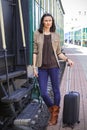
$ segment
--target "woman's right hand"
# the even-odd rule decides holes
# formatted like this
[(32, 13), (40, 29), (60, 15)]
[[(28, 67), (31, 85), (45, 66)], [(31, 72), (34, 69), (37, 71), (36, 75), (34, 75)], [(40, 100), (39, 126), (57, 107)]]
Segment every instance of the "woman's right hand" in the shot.
[(33, 73), (35, 77), (38, 77), (38, 74), (36, 66), (34, 69), (33, 67)]

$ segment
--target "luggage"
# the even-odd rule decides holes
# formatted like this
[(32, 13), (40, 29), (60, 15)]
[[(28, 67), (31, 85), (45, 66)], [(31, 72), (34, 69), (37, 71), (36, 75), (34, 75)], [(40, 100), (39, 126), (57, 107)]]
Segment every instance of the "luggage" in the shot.
[(70, 86), (71, 74), (70, 70), (71, 71), (69, 66), (68, 65), (67, 76), (67, 87), (68, 93), (66, 93), (64, 97), (63, 112), (63, 127), (68, 126), (73, 128), (75, 123), (79, 123), (79, 114), (80, 100), (80, 96), (79, 92), (74, 91), (70, 91)]

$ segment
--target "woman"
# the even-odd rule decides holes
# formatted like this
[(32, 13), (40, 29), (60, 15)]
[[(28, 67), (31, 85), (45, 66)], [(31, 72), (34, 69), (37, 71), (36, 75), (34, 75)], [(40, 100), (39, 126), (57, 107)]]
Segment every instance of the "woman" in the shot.
[[(67, 62), (71, 66), (73, 65), (73, 61), (69, 59), (61, 52), (59, 36), (56, 32), (56, 29), (54, 19), (51, 14), (50, 14), (47, 13), (42, 16), (39, 29), (34, 33), (34, 43), (33, 60), (33, 68), (34, 76), (38, 77), (39, 81), (40, 91), (41, 91), (41, 95), (48, 108), (50, 112), (51, 116), (50, 115), (49, 125), (55, 125), (57, 123), (58, 115), (60, 107), (60, 98), (59, 81), (59, 71), (60, 71), (59, 67), (59, 63), (58, 58), (59, 58)], [(54, 101), (53, 103), (49, 96), (47, 92), (47, 88), (48, 76), (50, 76), (52, 87), (54, 95)], [(37, 66), (38, 68), (38, 73), (37, 70)]]

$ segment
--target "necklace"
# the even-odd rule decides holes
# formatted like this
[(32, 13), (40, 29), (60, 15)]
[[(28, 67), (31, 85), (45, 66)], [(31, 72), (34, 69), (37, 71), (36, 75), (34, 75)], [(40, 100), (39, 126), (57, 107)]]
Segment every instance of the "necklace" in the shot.
[(50, 35), (52, 33), (48, 32), (42, 32), (46, 35)]

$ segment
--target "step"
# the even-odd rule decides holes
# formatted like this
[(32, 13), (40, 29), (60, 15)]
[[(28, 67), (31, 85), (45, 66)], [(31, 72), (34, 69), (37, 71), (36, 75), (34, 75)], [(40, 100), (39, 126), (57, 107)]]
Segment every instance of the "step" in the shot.
[[(26, 71), (24, 70), (19, 70), (21, 71), (16, 71), (8, 73), (8, 78), (10, 79), (15, 78), (22, 75), (26, 74)], [(6, 78), (6, 74), (2, 75), (0, 75), (0, 83), (2, 81), (6, 81), (7, 79)]]
[(33, 124), (35, 124), (36, 120), (37, 120), (40, 113), (41, 113), (41, 109), (40, 108), (41, 104), (38, 102), (31, 102), (31, 103), (26, 106), (26, 107), (18, 116), (14, 121), (14, 125), (19, 126), (23, 125), (21, 126), (27, 126), (32, 123)]
[(22, 98), (26, 97), (29, 93), (30, 92), (31, 92), (32, 87), (33, 89), (33, 85), (28, 83), (27, 85), (29, 86), (26, 87), (22, 86), (22, 88), (20, 88), (14, 91), (8, 96), (3, 97), (1, 100), (2, 102), (9, 103), (17, 102), (21, 100)]

